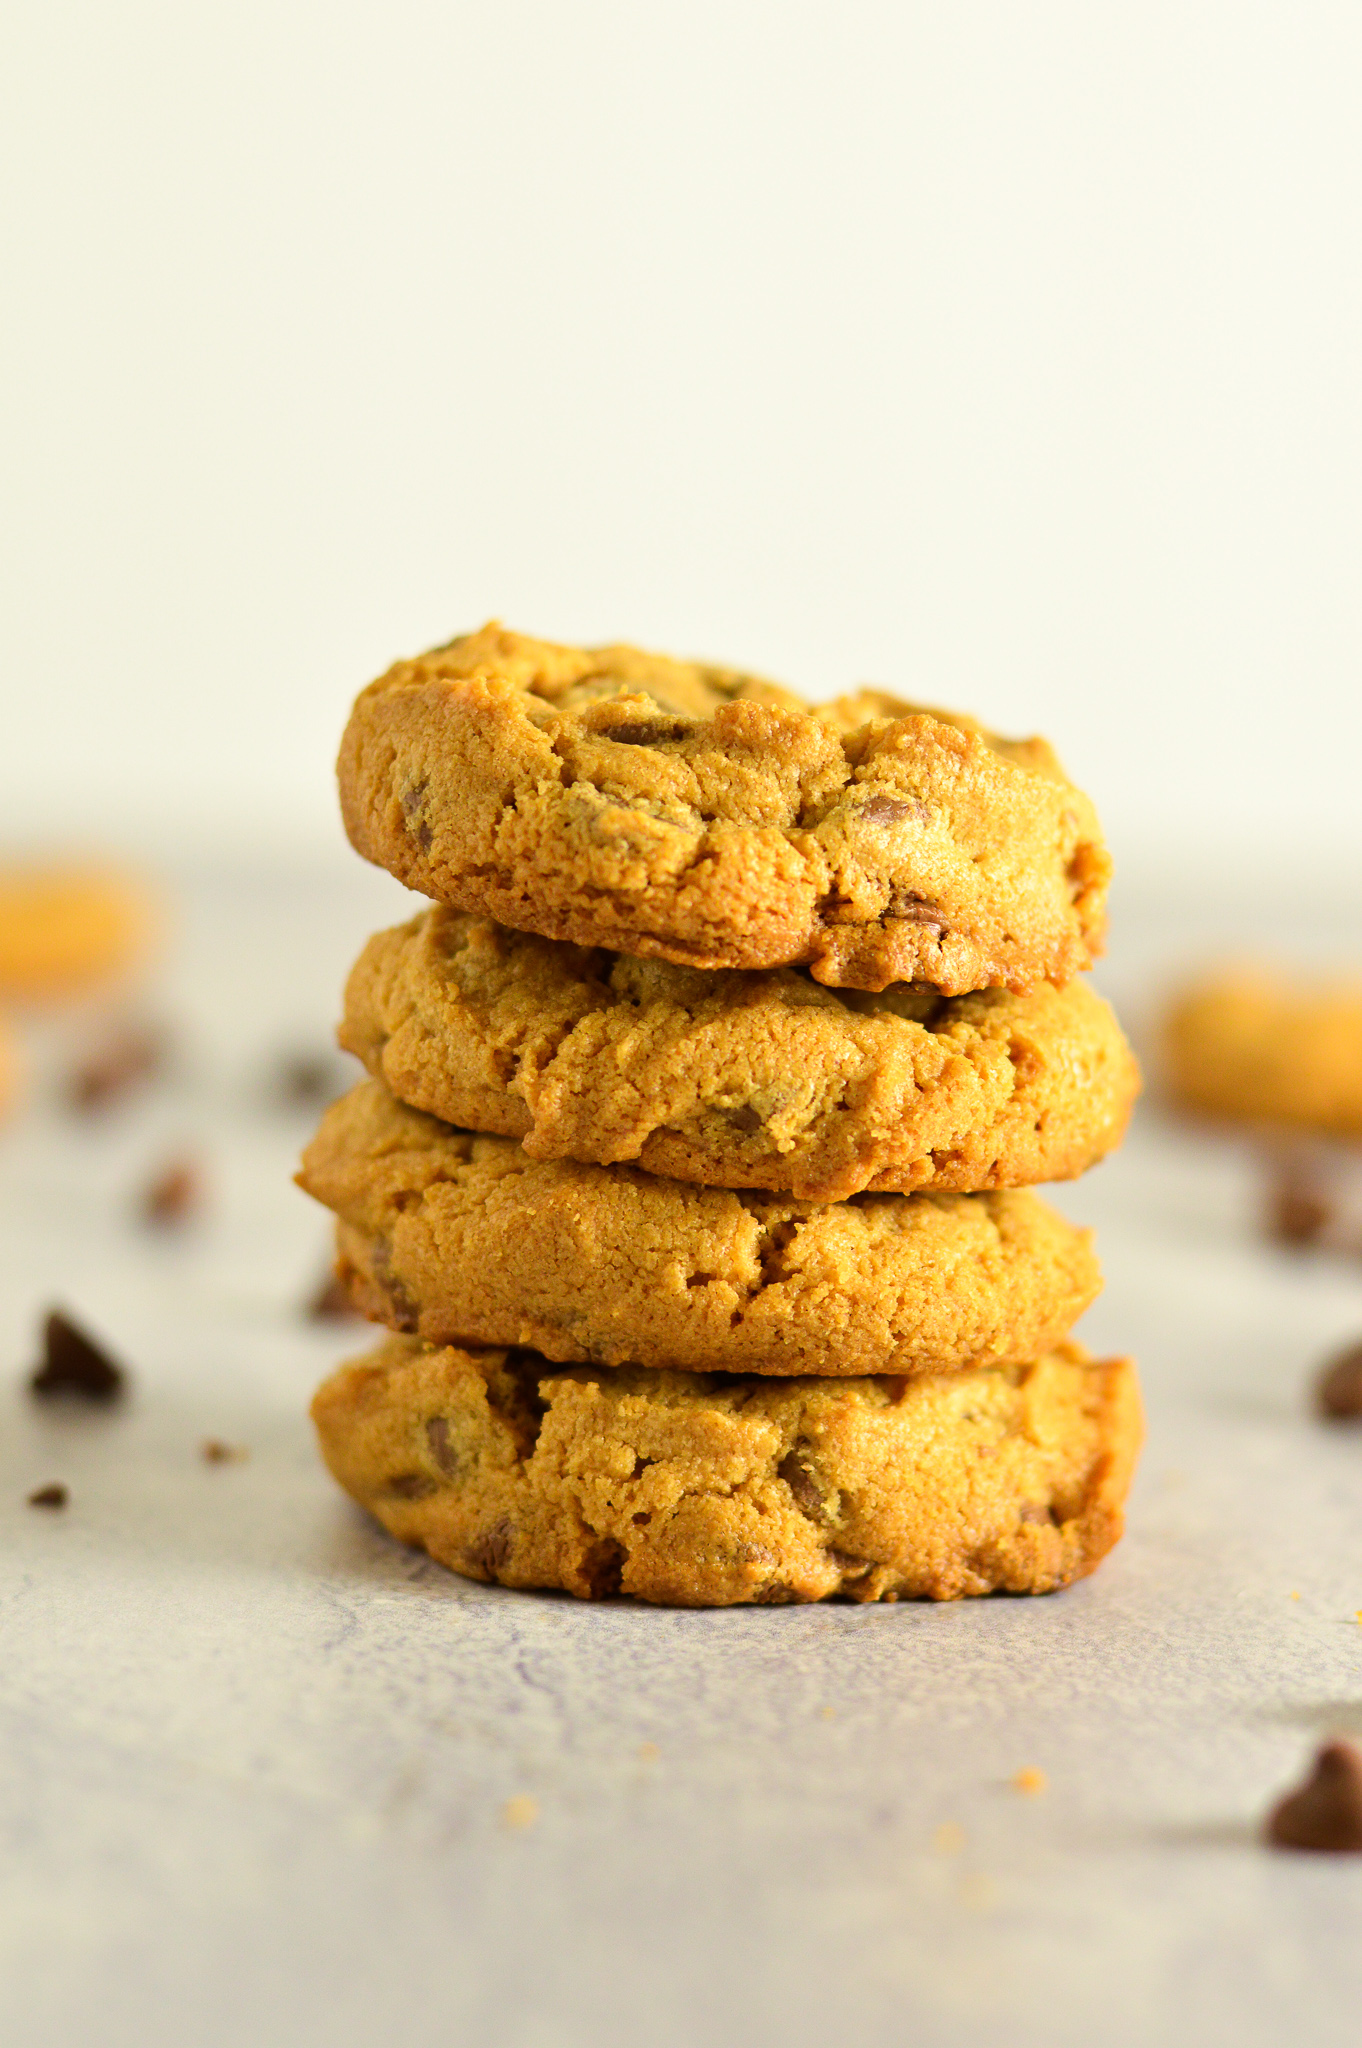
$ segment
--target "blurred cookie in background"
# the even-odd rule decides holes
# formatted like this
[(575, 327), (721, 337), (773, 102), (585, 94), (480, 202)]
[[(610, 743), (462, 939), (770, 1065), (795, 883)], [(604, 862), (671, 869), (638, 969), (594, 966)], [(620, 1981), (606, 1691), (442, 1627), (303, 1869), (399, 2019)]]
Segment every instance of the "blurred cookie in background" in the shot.
[(1169, 1009), (1164, 1032), (1167, 1073), (1173, 1099), (1182, 1108), (1223, 1121), (1304, 1130), (1362, 1142), (1362, 978), (1324, 981), (1250, 968), (1215, 972), (1185, 988)]
[(147, 962), (157, 945), (164, 923), (161, 903), (151, 886), (128, 873), (100, 865), (15, 863), (0, 864), (0, 1000), (43, 1002), (83, 996), (124, 979)]

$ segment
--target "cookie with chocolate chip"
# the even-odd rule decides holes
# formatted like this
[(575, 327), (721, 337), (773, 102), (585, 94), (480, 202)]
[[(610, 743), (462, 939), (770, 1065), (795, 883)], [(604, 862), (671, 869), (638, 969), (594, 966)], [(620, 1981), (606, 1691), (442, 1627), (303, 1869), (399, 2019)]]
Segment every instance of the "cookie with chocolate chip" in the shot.
[(447, 908), (433, 908), (405, 926), (373, 937), (350, 975), (340, 1039), (401, 1101), (465, 1128), (517, 1137), (532, 1158), (637, 1163), (653, 1174), (718, 1186), (761, 1188), (821, 1201), (869, 1190), (967, 1192), (1078, 1176), (1120, 1142), (1140, 1080), (1135, 1062), (1111, 1009), (1081, 980), (1020, 996), (999, 988), (950, 999), (926, 984), (897, 984), (880, 994), (824, 988), (801, 969), (708, 972), (545, 939)]
[(965, 1194), (865, 1194), (827, 1205), (661, 1179), (631, 1167), (531, 1159), (514, 1139), (463, 1132), (401, 1104), (371, 1080), (331, 1107), (303, 1161), (300, 1184), (339, 1217), (341, 1268), (350, 1297), (366, 1315), (434, 1342), (529, 1345), (553, 1360), (781, 1375), (943, 1372), (985, 1362), (1035, 1358), (1063, 1337), (1101, 1288), (1091, 1237), (1026, 1190)]
[(992, 986), (1024, 991), (1085, 969), (1102, 946), (1110, 863), (1091, 802), (1067, 780), (1044, 740), (1000, 740), (969, 719), (867, 691), (812, 708), (779, 687), (729, 669), (677, 661), (618, 646), (580, 650), (534, 640), (492, 625), (388, 671), (358, 697), (344, 737), (338, 767), (343, 818), (355, 849), (425, 896), (546, 937), (714, 970), (803, 965), (822, 984), (878, 991), (895, 982), (926, 982), (950, 996)]
[(339, 1372), (319, 1389), (312, 1410), (325, 1460), (340, 1484), (394, 1535), (467, 1577), (514, 1587), (558, 1587), (585, 1599), (620, 1593), (660, 1604), (691, 1606), (802, 1602), (840, 1595), (859, 1601), (1052, 1591), (1091, 1571), (1121, 1535), (1123, 1506), (1143, 1431), (1137, 1381), (1129, 1360), (1095, 1362), (1071, 1344), (1033, 1362), (923, 1378), (765, 1379), (659, 1370), (558, 1369), (529, 1351), (444, 1349), (397, 1337)]

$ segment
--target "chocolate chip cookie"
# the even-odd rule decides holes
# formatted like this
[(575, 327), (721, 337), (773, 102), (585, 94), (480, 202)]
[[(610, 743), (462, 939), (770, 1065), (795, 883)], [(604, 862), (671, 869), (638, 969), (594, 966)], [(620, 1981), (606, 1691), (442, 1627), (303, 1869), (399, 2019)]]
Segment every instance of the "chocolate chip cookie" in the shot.
[(771, 1380), (672, 1371), (560, 1369), (529, 1352), (433, 1348), (399, 1337), (335, 1374), (312, 1405), (325, 1460), (340, 1484), (393, 1534), (467, 1577), (517, 1587), (560, 1587), (584, 1599), (622, 1593), (660, 1604), (699, 1606), (810, 1601), (840, 1595), (859, 1601), (1053, 1591), (1090, 1571), (1117, 1540), (1142, 1428), (1136, 1372), (1128, 1360), (1097, 1363), (1069, 1344), (1034, 1362), (929, 1377)]
[(867, 691), (816, 708), (755, 677), (616, 647), (578, 651), (491, 627), (391, 669), (358, 697), (337, 765), (345, 825), (355, 849), (427, 897), (550, 937), (713, 970), (805, 965), (818, 982), (878, 992), (893, 982), (926, 981), (949, 996), (994, 986), (1024, 991), (1086, 968), (1101, 947), (1110, 864), (1090, 801), (1067, 780), (1045, 741), (996, 739), (971, 720)]
[(660, 1179), (631, 1167), (533, 1160), (511, 1139), (462, 1132), (397, 1102), (380, 1083), (366, 1081), (329, 1109), (303, 1161), (300, 1184), (338, 1215), (341, 1271), (362, 1312), (432, 1342), (529, 1345), (555, 1361), (777, 1374), (935, 1373), (989, 1361), (1035, 1358), (1064, 1336), (1101, 1287), (1090, 1237), (1026, 1191), (946, 1195), (865, 1194), (829, 1206)]
[(1171, 1010), (1165, 1036), (1172, 1090), (1183, 1104), (1201, 1113), (1228, 1120), (1300, 1127), (1347, 1139), (1362, 1139), (1362, 985), (1311, 985), (1264, 973), (1228, 973), (1207, 979), (1186, 991)]
[(1078, 1176), (1121, 1141), (1140, 1077), (1111, 1009), (1081, 980), (1019, 996), (1001, 988), (948, 999), (926, 984), (897, 984), (878, 995), (824, 988), (799, 969), (713, 973), (547, 940), (469, 914), (438, 907), (370, 940), (350, 977), (340, 1039), (401, 1101), (465, 1128), (519, 1137), (531, 1157), (638, 1163), (650, 1173), (717, 1186), (761, 1188), (817, 1200), (838, 1200), (863, 1190), (967, 1192)]

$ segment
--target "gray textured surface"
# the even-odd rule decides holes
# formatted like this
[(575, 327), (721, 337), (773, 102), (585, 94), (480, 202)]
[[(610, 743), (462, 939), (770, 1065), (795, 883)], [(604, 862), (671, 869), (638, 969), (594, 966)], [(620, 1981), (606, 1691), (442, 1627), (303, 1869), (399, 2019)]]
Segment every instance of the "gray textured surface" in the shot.
[[(1097, 1227), (1110, 1285), (1081, 1332), (1093, 1347), (1134, 1349), (1143, 1369), (1152, 1427), (1126, 1542), (1094, 1579), (1052, 1600), (683, 1614), (511, 1594), (465, 1584), (397, 1548), (340, 1500), (315, 1461), (302, 1406), (348, 1336), (302, 1323), (295, 1307), (322, 1261), (326, 1227), (286, 1179), (309, 1120), (259, 1105), (259, 1062), (282, 1037), (322, 1033), (348, 956), (401, 899), (363, 875), (334, 883), (198, 888), (169, 1000), (187, 1025), (188, 1067), (172, 1088), (89, 1129), (43, 1106), (0, 1137), (0, 1528), (0, 1938), (8, 2044), (464, 2042), (521, 2048), (713, 2042), (1022, 2044), (1354, 2041), (1362, 1986), (1362, 1862), (1282, 1858), (1258, 1846), (1261, 1811), (1325, 1728), (1362, 1729), (1362, 1435), (1316, 1425), (1301, 1399), (1305, 1374), (1334, 1341), (1362, 1332), (1362, 1266), (1289, 1259), (1255, 1242), (1246, 1160), (1146, 1117), (1121, 1157), (1057, 1199)], [(65, 1300), (129, 1360), (136, 1396), (107, 1417), (40, 1413), (19, 1390), (38, 1310)], [(214, 1185), (213, 1211), (180, 1242), (154, 1242), (129, 1219), (129, 1194), (170, 1145), (201, 1147)], [(1134, 918), (1114, 975), (1136, 991), (1176, 936)], [(27, 1490), (55, 1478), (72, 1488), (63, 1516), (27, 1509)], [(250, 1446), (248, 1463), (207, 1467), (197, 1447), (209, 1435)], [(1046, 1771), (1046, 1793), (1026, 1799), (1009, 1782), (1026, 1765)], [(518, 1796), (538, 1802), (531, 1826), (508, 1827), (502, 1809)]]

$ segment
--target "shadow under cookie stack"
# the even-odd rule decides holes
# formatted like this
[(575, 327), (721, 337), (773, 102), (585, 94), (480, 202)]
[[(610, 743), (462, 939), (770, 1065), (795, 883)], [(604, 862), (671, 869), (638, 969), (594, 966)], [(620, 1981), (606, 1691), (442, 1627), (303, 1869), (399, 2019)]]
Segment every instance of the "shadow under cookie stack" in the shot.
[(372, 938), (350, 977), (340, 1038), (371, 1076), (327, 1112), (298, 1178), (338, 1218), (338, 1271), (357, 1306), (395, 1334), (323, 1385), (312, 1407), (326, 1461), (343, 1487), (395, 1535), (470, 1578), (691, 1606), (1052, 1591), (1090, 1570), (1117, 1539), (1142, 1425), (1133, 1365), (1092, 1360), (1067, 1334), (1101, 1287), (1089, 1236), (1040, 1201), (1033, 1184), (1076, 1176), (1120, 1142), (1139, 1081), (1111, 1010), (1078, 976), (1100, 947), (1109, 864), (1090, 802), (1065, 779), (1045, 742), (997, 740), (970, 721), (866, 692), (815, 708), (761, 680), (617, 647), (575, 651), (490, 627), (393, 669), (358, 698), (339, 757), (343, 816), (354, 848), (432, 902), (411, 924)]

